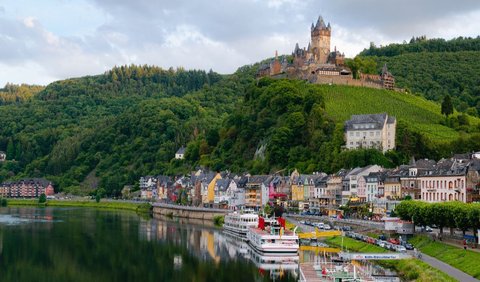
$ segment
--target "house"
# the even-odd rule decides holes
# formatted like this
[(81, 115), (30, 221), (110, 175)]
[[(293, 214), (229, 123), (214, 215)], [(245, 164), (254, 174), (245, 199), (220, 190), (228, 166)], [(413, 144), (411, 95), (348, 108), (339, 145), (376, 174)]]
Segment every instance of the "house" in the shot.
[(380, 114), (352, 115), (350, 120), (345, 122), (345, 133), (346, 147), (347, 149), (370, 148), (375, 148), (385, 152), (395, 148), (396, 118), (385, 113)]
[(372, 172), (365, 177), (366, 181), (366, 201), (368, 202), (372, 202), (377, 199), (383, 198), (384, 196), (384, 188), (385, 174), (381, 172)]
[(245, 192), (245, 206), (251, 208), (258, 209), (264, 206), (268, 202), (269, 198), (268, 191), (269, 193), (269, 180), (270, 176), (266, 175), (257, 175), (255, 176), (250, 176), (246, 185)]
[(162, 175), (158, 175), (157, 177), (156, 186), (156, 195), (155, 199), (156, 199), (162, 202), (168, 202), (169, 197), (168, 196), (169, 188), (173, 187), (173, 183), (170, 177)]
[(382, 167), (375, 165), (371, 165), (364, 167), (358, 167), (350, 171), (344, 176), (342, 188), (342, 204), (345, 205), (349, 201), (357, 202), (360, 201), (358, 194), (358, 188), (357, 190), (358, 183), (358, 179), (363, 176), (365, 176), (372, 172), (377, 172), (382, 170)]
[(2, 151), (0, 151), (0, 162), (2, 162), (6, 160), (6, 153)]
[(384, 186), (384, 197), (388, 200), (397, 200), (401, 198), (401, 187), (400, 174), (398, 169), (388, 171), (385, 179)]
[(207, 193), (206, 202), (203, 203), (211, 205), (214, 204), (215, 198), (215, 187), (217, 180), (222, 179), (222, 178), (221, 174), (217, 172), (211, 180), (208, 185), (207, 189), (208, 189)]
[(401, 198), (406, 198), (404, 197), (409, 196), (413, 199), (421, 199), (421, 189), (419, 176), (426, 174), (427, 171), (432, 171), (436, 165), (436, 161), (425, 159), (421, 159), (417, 161), (412, 158), (408, 166), (400, 166), (399, 171), (401, 186)]
[(234, 178), (230, 183), (228, 188), (227, 189), (227, 193), (229, 200), (229, 204), (228, 202), (229, 209), (235, 210), (239, 210), (243, 208), (245, 205), (245, 186), (248, 180), (249, 179), (245, 176), (240, 176), (242, 177), (234, 177)]
[(186, 150), (186, 148), (184, 147), (180, 147), (182, 148), (179, 148), (177, 152), (175, 154), (175, 159), (179, 159), (180, 160), (184, 159), (185, 154)]
[(435, 167), (429, 170), (422, 171), (422, 172), (418, 177), (418, 181), (420, 182), (421, 192), (421, 200), (427, 202), (433, 202), (456, 201), (467, 202), (466, 178), (469, 162), (462, 160), (451, 159), (447, 160), (440, 160)]
[(50, 196), (54, 194), (54, 188), (52, 183), (45, 179), (41, 178), (28, 178), (13, 182), (5, 182), (0, 185), (0, 197), (10, 197), (15, 198), (19, 197), (24, 198), (36, 198), (43, 194)]
[(230, 201), (230, 196), (228, 192), (228, 189), (232, 180), (228, 178), (222, 178), (216, 180), (214, 188), (215, 195), (214, 198), (214, 202), (215, 206), (220, 206), (222, 207), (224, 206), (227, 207)]
[(152, 176), (142, 176), (139, 181), (139, 185), (141, 193), (141, 198), (144, 199), (152, 199), (156, 193), (156, 184), (157, 180), (156, 177)]

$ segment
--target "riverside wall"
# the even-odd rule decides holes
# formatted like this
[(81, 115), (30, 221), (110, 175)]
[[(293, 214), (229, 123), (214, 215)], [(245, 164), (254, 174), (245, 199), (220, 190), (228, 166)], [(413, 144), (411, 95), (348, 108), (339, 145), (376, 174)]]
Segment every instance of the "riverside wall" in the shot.
[(231, 211), (223, 209), (217, 209), (196, 207), (176, 205), (156, 203), (152, 204), (153, 208), (153, 215), (171, 216), (175, 217), (192, 219), (209, 220), (213, 220), (213, 218), (217, 216), (221, 216), (225, 215)]

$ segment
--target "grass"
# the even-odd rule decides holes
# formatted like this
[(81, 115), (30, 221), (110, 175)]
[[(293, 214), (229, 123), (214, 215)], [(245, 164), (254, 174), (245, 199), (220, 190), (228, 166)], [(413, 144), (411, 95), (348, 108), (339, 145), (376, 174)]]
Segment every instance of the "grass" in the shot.
[[(77, 207), (100, 208), (105, 209), (124, 210), (128, 210), (138, 212), (151, 212), (151, 205), (147, 203), (141, 203), (143, 204), (125, 202), (107, 201), (101, 201), (97, 203), (95, 200), (81, 201), (66, 201), (52, 200), (48, 200), (43, 206), (52, 207)], [(8, 199), (8, 206), (39, 206), (38, 199)]]
[[(439, 270), (417, 259), (390, 260), (375, 261), (381, 266), (395, 270), (405, 281), (457, 281), (440, 270)], [(383, 248), (347, 237), (343, 237), (343, 247), (351, 251), (366, 253), (383, 253), (388, 251)], [(342, 237), (333, 237), (326, 240), (327, 243), (333, 245), (341, 247), (342, 243)]]
[(480, 280), (480, 267), (478, 263), (480, 260), (480, 253), (469, 250), (467, 250), (436, 241), (435, 242), (426, 236), (418, 235), (413, 238), (409, 241), (413, 244), (418, 248), (424, 253), (448, 264)]
[[(410, 94), (384, 90), (357, 87), (353, 87), (333, 85), (319, 85), (324, 93), (327, 113), (339, 123), (343, 123), (350, 118), (352, 114), (366, 114), (387, 112), (388, 114), (396, 117), (398, 121), (404, 121), (414, 130), (421, 132), (433, 141), (438, 142), (442, 142), (451, 141), (459, 137), (460, 133), (451, 128), (440, 124), (445, 119), (440, 110), (440, 104), (425, 99), (421, 97)], [(480, 124), (480, 119), (473, 117), (469, 117), (470, 124), (473, 126)]]
[[(360, 241), (348, 237), (344, 237), (343, 240), (343, 248), (344, 248), (351, 251), (367, 253), (383, 253), (387, 251), (385, 249), (375, 245), (370, 244)], [(342, 246), (342, 237), (334, 237), (324, 240), (329, 244), (334, 245), (340, 247)]]

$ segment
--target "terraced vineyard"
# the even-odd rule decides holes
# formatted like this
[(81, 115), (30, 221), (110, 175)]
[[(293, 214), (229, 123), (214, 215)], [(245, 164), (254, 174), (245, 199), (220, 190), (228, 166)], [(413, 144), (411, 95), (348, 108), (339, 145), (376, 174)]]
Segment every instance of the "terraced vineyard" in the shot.
[[(336, 122), (341, 123), (349, 119), (352, 114), (359, 114), (380, 113), (385, 112), (396, 117), (398, 121), (407, 123), (409, 127), (422, 133), (433, 141), (438, 142), (446, 142), (454, 140), (460, 136), (460, 132), (441, 124), (446, 118), (440, 114), (440, 105), (436, 103), (415, 95), (391, 91), (366, 88), (331, 85), (319, 85), (319, 87), (325, 95), (326, 111)], [(470, 125), (480, 125), (480, 119), (469, 116)]]

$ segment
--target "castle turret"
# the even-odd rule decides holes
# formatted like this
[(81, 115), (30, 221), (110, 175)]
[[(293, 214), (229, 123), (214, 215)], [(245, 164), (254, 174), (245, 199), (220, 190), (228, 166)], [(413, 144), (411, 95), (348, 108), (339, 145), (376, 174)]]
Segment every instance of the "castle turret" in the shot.
[(315, 61), (321, 64), (326, 64), (330, 53), (330, 47), (331, 27), (329, 22), (327, 27), (321, 15), (319, 17), (314, 28), (311, 32), (312, 51)]

